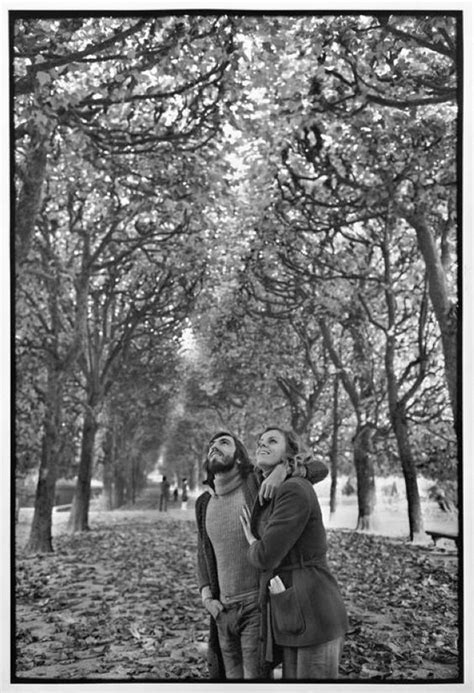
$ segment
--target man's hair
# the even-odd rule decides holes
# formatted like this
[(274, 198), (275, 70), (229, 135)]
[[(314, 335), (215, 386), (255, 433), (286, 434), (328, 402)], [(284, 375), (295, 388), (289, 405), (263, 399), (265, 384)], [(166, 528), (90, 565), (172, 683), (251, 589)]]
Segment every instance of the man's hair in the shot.
[(242, 478), (246, 478), (248, 475), (254, 468), (244, 444), (233, 433), (223, 430), (214, 434), (208, 442), (206, 450), (206, 457), (203, 466), (206, 476), (205, 482), (213, 488), (214, 488), (214, 480), (215, 474), (209, 470), (207, 455), (213, 441), (223, 436), (228, 436), (233, 439), (236, 449), (234, 455), (234, 459), (237, 463), (240, 474)]
[(302, 444), (300, 440), (293, 430), (271, 425), (266, 427), (259, 437), (270, 430), (277, 430), (284, 436), (286, 444), (287, 460), (290, 472), (294, 476), (305, 475), (303, 471), (307, 463), (311, 461), (312, 455)]

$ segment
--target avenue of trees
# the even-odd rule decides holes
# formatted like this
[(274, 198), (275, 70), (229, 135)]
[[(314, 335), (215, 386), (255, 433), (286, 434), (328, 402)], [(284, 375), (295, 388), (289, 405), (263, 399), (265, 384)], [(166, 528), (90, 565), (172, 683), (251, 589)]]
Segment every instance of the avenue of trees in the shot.
[(92, 476), (102, 478), (106, 508), (133, 501), (159, 459), (164, 472), (199, 484), (204, 443), (216, 427), (233, 429), (253, 449), (255, 437), (268, 422), (291, 426), (331, 468), (331, 507), (334, 511), (338, 473), (356, 477), (360, 529), (370, 529), (375, 507), (375, 475), (403, 474), (412, 540), (424, 529), (418, 484), (420, 474), (441, 482), (457, 480), (458, 394), (457, 255), (461, 28), (459, 14), (241, 14), (45, 15), (11, 14), (14, 159), (15, 327), (15, 473), (38, 472), (29, 550), (52, 552), (51, 521), (57, 479), (78, 477), (68, 525), (73, 532), (87, 530)]

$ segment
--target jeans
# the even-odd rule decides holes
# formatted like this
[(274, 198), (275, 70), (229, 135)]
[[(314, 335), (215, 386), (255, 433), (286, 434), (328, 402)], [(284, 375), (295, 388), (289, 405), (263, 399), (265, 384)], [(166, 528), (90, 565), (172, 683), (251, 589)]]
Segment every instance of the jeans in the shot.
[(224, 610), (219, 615), (216, 621), (217, 625), (219, 643), (223, 659), (226, 677), (228, 679), (254, 679), (259, 678), (259, 643), (261, 620), (261, 615), (256, 601), (253, 597), (251, 600), (224, 605)]
[(345, 638), (341, 637), (329, 642), (314, 646), (296, 648), (286, 647), (283, 648), (283, 656), (282, 679), (336, 679), (338, 675), (338, 671), (344, 639)]

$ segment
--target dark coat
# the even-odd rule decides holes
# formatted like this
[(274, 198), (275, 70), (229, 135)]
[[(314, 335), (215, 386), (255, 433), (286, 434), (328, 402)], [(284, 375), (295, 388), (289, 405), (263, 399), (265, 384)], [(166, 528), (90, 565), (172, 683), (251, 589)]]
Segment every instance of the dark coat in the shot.
[(344, 634), (347, 629), (347, 615), (337, 583), (329, 570), (326, 559), (327, 543), (320, 507), (312, 485), (304, 478), (287, 478), (277, 492), (273, 500), (262, 507), (256, 504), (253, 509), (251, 523), (253, 534), (260, 539), (249, 547), (249, 561), (262, 571), (261, 599), (265, 598), (267, 583), (272, 575), (278, 575), (287, 589), (279, 595), (269, 597), (273, 636), (278, 645), (289, 647), (304, 647), (328, 642)]
[[(211, 491), (206, 491), (197, 498), (195, 508), (198, 531), (198, 552), (197, 556), (200, 581), (199, 588), (209, 584), (213, 598), (220, 599), (220, 591), (218, 581), (216, 561), (214, 551), (206, 530), (206, 516), (207, 506), (211, 496)], [(222, 657), (218, 640), (217, 626), (214, 618), (210, 616), (208, 649), (207, 656), (210, 679), (225, 680), (225, 674)], [(280, 653), (277, 647), (270, 654), (267, 649), (268, 641), (266, 608), (261, 605), (262, 614), (260, 643), (261, 647), (260, 657), (262, 678), (268, 678), (272, 668), (280, 662)], [(255, 470), (243, 480), (243, 490), (247, 505), (255, 512), (255, 508), (259, 505), (257, 498), (261, 480), (260, 474)], [(307, 464), (307, 475), (311, 483), (317, 483), (327, 476), (328, 470), (324, 464), (316, 460)]]

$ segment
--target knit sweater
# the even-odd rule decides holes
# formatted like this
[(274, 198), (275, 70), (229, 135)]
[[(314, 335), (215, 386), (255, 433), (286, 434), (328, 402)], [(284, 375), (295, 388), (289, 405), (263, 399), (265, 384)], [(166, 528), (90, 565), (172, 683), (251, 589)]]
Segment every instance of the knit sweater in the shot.
[(236, 474), (216, 476), (215, 483), (216, 494), (209, 500), (206, 517), (206, 530), (214, 550), (219, 578), (220, 598), (223, 603), (237, 599), (241, 595), (253, 592), (257, 595), (259, 580), (259, 573), (249, 562), (247, 558), (248, 544), (244, 534), (240, 520), (241, 510), (246, 501), (243, 489), (243, 481), (237, 468)]
[[(204, 585), (209, 585), (214, 599), (220, 599), (220, 588), (217, 571), (217, 565), (214, 550), (206, 530), (206, 517), (209, 503), (212, 497), (210, 492), (206, 491), (197, 498), (195, 507), (198, 532), (198, 573), (199, 589)], [(218, 638), (216, 621), (209, 615), (209, 635), (207, 656), (210, 679), (225, 680), (225, 673)], [(256, 477), (253, 473), (243, 480), (242, 488), (247, 506), (252, 507), (258, 493), (258, 482)]]

